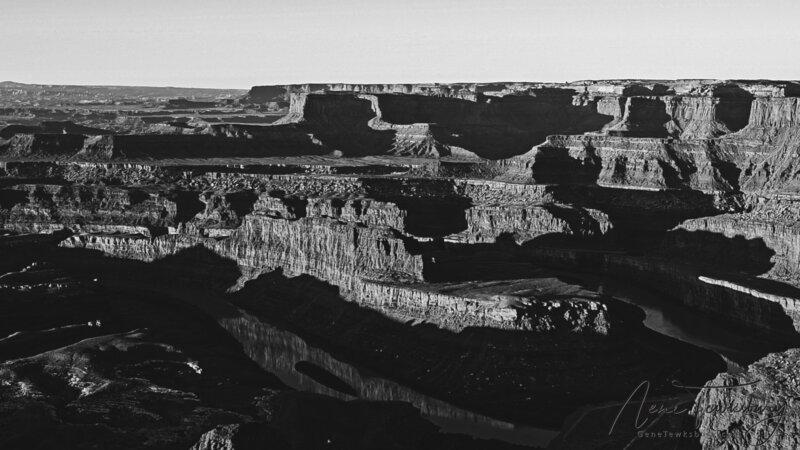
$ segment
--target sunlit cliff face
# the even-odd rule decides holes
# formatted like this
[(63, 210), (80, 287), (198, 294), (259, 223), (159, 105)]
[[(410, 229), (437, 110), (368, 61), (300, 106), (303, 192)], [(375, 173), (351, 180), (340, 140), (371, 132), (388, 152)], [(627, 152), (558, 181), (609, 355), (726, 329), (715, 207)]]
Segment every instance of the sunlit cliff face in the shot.
[[(779, 406), (794, 388), (791, 380), (800, 323), (797, 148), (800, 138), (799, 88), (794, 82), (642, 81), (625, 82), (259, 86), (246, 93), (196, 92), (193, 99), (161, 99), (137, 88), (117, 94), (129, 102), (88, 104), (62, 93), (55, 107), (41, 108), (25, 102), (0, 114), (0, 318), (0, 396), (10, 407), (0, 411), (0, 424), (7, 447), (58, 439), (85, 445), (204, 448), (244, 441), (295, 449), (335, 443), (343, 448), (510, 448), (514, 445), (587, 447), (591, 441), (613, 447), (637, 437), (635, 408), (613, 409), (646, 379), (649, 396), (682, 412), (650, 420), (658, 430), (689, 433), (694, 443), (710, 446), (755, 442), (757, 417), (713, 408), (714, 402), (760, 396)], [(789, 446), (795, 438), (788, 409), (767, 438), (771, 446)], [(746, 383), (762, 377), (745, 391), (711, 395), (697, 393), (706, 383)], [(740, 422), (753, 425), (722, 436), (716, 428)], [(49, 91), (36, 91), (39, 101), (55, 101)]]

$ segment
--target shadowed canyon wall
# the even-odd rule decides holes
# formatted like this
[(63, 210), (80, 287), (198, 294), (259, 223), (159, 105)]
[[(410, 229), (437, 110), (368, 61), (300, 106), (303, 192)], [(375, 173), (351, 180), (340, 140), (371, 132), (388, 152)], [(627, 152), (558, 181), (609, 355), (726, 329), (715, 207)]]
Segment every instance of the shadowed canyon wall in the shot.
[[(133, 127), (130, 115), (90, 122), (50, 121), (15, 123), (0, 129), (0, 227), (11, 249), (45, 240), (64, 261), (76, 254), (101, 273), (104, 261), (118, 273), (160, 270), (188, 283), (208, 284), (213, 294), (248, 314), (218, 320), (262, 368), (302, 374), (302, 384), (328, 386), (320, 392), (347, 399), (371, 390), (375, 380), (354, 372), (353, 355), (374, 355), (389, 389), (423, 409), (452, 404), (470, 411), (489, 403), (477, 416), (517, 420), (516, 413), (488, 400), (493, 395), (541, 395), (556, 409), (559, 390), (571, 390), (554, 426), (576, 408), (594, 402), (624, 399), (626, 383), (657, 370), (662, 394), (676, 393), (666, 380), (678, 373), (702, 384), (720, 370), (720, 357), (692, 366), (710, 353), (643, 327), (640, 311), (605, 292), (601, 279), (634, 284), (688, 315), (727, 327), (756, 342), (771, 341), (771, 350), (798, 346), (800, 327), (800, 88), (793, 82), (690, 80), (664, 81), (611, 80), (564, 83), (380, 85), (327, 84), (255, 87), (235, 105), (275, 115), (268, 124), (184, 116), (174, 108), (215, 108), (175, 101)], [(273, 339), (301, 349), (305, 357), (292, 364), (272, 364), (260, 349)], [(747, 380), (769, 367), (791, 371), (778, 352), (759, 362), (749, 357), (731, 362), (743, 366), (737, 380)], [(751, 442), (753, 437), (742, 431), (726, 441), (707, 434), (716, 420), (699, 413), (705, 446)], [(616, 367), (624, 368), (621, 380), (601, 396), (573, 374), (610, 378)], [(429, 373), (414, 361), (414, 351), (432, 361), (440, 349), (448, 363)], [(32, 275), (11, 266), (1, 288), (20, 291), (18, 280)], [(536, 354), (540, 367), (514, 352), (514, 341)], [(494, 376), (519, 385), (504, 393), (487, 381)], [(299, 337), (334, 347), (335, 357), (308, 346)], [(498, 367), (471, 370), (491, 355)], [(699, 395), (696, 409), (722, 398)], [(394, 338), (417, 346), (406, 351), (390, 343)], [(793, 443), (788, 427), (776, 440)], [(297, 335), (274, 328), (270, 316)], [(474, 352), (459, 363), (461, 348)], [(380, 346), (398, 357), (378, 355)], [(566, 363), (561, 348), (574, 352)], [(796, 351), (782, 354), (794, 361)]]

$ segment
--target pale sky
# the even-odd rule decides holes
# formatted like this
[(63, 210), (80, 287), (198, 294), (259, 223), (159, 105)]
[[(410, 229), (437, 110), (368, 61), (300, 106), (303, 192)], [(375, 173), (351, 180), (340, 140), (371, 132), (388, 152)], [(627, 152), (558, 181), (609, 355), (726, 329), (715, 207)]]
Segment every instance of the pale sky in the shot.
[(560, 81), (617, 78), (749, 78), (800, 79), (800, 0), (550, 0), (402, 0), (263, 0), (206, 1), (202, 0), (0, 0), (0, 80), (54, 84), (101, 84), (247, 88), (253, 85), (314, 82), (345, 82), (362, 83), (485, 81)]

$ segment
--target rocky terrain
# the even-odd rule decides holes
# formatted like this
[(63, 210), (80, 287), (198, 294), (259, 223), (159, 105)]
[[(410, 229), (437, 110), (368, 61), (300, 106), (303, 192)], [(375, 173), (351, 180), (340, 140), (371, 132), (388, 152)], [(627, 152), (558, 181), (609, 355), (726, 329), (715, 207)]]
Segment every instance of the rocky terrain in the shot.
[(0, 447), (143, 448), (709, 448), (764, 445), (778, 449), (798, 446), (795, 400), (800, 321), (800, 86), (797, 82), (730, 80), (610, 80), (549, 83), (255, 86), (248, 92), (183, 92), (135, 90), (136, 102), (97, 87), (36, 89), (9, 83), (0, 84), (0, 323), (0, 430)]

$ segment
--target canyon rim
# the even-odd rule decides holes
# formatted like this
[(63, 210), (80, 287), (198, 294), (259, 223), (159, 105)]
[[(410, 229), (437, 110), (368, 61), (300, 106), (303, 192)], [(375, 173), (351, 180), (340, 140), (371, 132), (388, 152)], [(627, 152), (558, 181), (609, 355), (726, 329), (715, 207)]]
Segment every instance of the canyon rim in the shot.
[(617, 448), (755, 446), (795, 448), (798, 326), (800, 85), (793, 82), (730, 80), (614, 80), (542, 83), (255, 86), (250, 91), (49, 86), (2, 83), (0, 210), (3, 312), (0, 425), (5, 449), (31, 445), (121, 448)]

